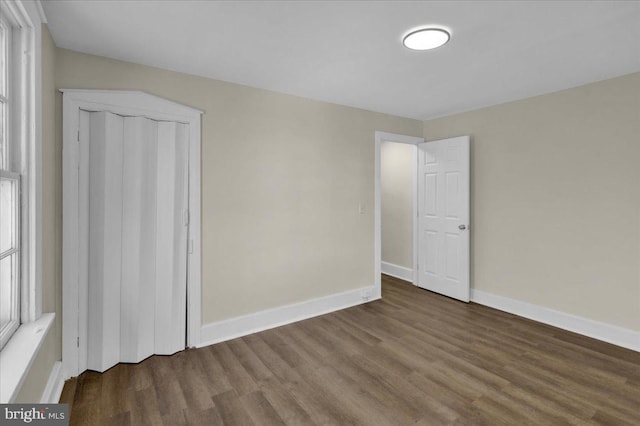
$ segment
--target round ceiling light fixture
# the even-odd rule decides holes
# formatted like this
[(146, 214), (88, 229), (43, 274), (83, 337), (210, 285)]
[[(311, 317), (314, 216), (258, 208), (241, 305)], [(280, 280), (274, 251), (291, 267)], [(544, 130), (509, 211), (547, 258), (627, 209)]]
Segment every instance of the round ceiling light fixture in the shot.
[(450, 33), (444, 29), (431, 27), (426, 27), (411, 32), (404, 37), (403, 42), (404, 46), (413, 50), (428, 50), (437, 48), (447, 43), (450, 38)]

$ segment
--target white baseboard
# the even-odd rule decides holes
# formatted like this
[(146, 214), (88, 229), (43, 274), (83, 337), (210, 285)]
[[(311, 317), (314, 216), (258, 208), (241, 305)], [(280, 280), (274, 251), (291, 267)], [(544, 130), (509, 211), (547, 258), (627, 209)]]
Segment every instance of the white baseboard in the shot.
[(413, 269), (382, 261), (381, 264), (381, 269), (382, 273), (401, 279), (406, 281), (413, 282)]
[(40, 403), (47, 404), (51, 404), (58, 403), (64, 386), (64, 380), (61, 361), (56, 361), (53, 366), (48, 380), (42, 395)]
[(640, 351), (640, 332), (601, 322), (596, 321), (559, 311), (505, 297), (492, 294), (477, 290), (471, 289), (471, 301), (503, 311), (583, 335), (636, 351)]
[(374, 286), (347, 291), (307, 301), (266, 310), (213, 323), (203, 325), (201, 329), (201, 340), (197, 347), (202, 347), (288, 324), (302, 320), (376, 300)]

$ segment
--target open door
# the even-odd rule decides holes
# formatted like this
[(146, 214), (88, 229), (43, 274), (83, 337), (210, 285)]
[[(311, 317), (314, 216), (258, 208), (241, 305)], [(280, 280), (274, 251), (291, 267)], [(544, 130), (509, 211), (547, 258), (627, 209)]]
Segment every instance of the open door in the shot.
[(469, 268), (469, 251), (470, 237), (469, 232), (470, 212), (469, 208), (470, 194), (470, 157), (469, 136), (452, 138), (418, 144), (418, 286), (468, 303), (470, 295)]

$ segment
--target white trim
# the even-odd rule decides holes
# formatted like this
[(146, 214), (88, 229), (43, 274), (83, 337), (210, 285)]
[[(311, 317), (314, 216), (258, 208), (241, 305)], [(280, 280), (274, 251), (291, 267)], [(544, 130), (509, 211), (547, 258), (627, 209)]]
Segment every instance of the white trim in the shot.
[(48, 380), (42, 395), (41, 398), (40, 403), (45, 404), (53, 404), (58, 403), (64, 386), (64, 380), (62, 372), (62, 361), (56, 361), (53, 366)]
[(374, 277), (374, 295), (379, 298), (381, 295), (381, 250), (382, 246), (381, 239), (381, 145), (383, 141), (411, 144), (416, 146), (416, 150), (414, 156), (414, 160), (413, 199), (412, 213), (413, 219), (413, 276), (411, 280), (417, 286), (418, 278), (417, 272), (418, 258), (418, 231), (417, 210), (418, 206), (417, 195), (417, 145), (424, 142), (424, 138), (396, 134), (379, 131), (375, 131), (374, 182)]
[(178, 121), (189, 124), (191, 120), (198, 118), (200, 114), (204, 114), (203, 110), (189, 106), (140, 90), (117, 90), (67, 89), (63, 88), (58, 90), (64, 94), (69, 94), (68, 99), (81, 103), (81, 108), (87, 110), (103, 111), (107, 108), (112, 109), (120, 114), (143, 116), (158, 120), (162, 119)]
[(254, 313), (204, 325), (201, 332), (201, 342), (197, 347), (202, 347), (288, 324), (372, 301), (381, 298), (373, 296), (374, 286), (347, 291), (293, 304)]
[(188, 255), (187, 283), (187, 346), (196, 347), (200, 342), (200, 333), (202, 324), (201, 309), (202, 272), (201, 267), (201, 215), (201, 125), (200, 120), (202, 111), (194, 110), (198, 117), (197, 124), (190, 125), (190, 136), (191, 140), (189, 152), (189, 220), (188, 237), (191, 248)]
[[(189, 209), (190, 215), (188, 232), (192, 251), (188, 254), (187, 305), (187, 345), (191, 347), (198, 345), (200, 340), (201, 318), (201, 178), (201, 115), (203, 111), (168, 100), (140, 91), (61, 89), (63, 93), (63, 268), (63, 337), (62, 356), (64, 379), (80, 374), (79, 352), (86, 344), (87, 336), (80, 332), (78, 271), (79, 265), (78, 195), (77, 174), (79, 161), (77, 135), (79, 124), (79, 110), (100, 111), (107, 111), (126, 116), (143, 116), (151, 119), (181, 122), (189, 125), (190, 132), (189, 143)], [(80, 350), (76, 343), (80, 337)]]
[(14, 401), (25, 379), (40, 348), (50, 329), (55, 317), (55, 313), (48, 313), (41, 316), (38, 320), (23, 324), (19, 328), (5, 346), (0, 353), (0, 403), (10, 403)]
[(41, 0), (34, 0), (34, 4), (37, 10), (41, 23), (48, 23), (45, 12), (42, 5)]
[(414, 276), (414, 269), (408, 268), (387, 262), (381, 261), (381, 270), (383, 274), (389, 275), (406, 281), (413, 282)]
[(412, 245), (413, 251), (412, 255), (413, 263), (412, 276), (410, 280), (415, 286), (418, 286), (419, 280), (418, 270), (419, 260), (419, 225), (418, 208), (419, 204), (418, 199), (418, 144), (422, 142), (417, 142), (413, 151), (412, 163), (414, 166), (412, 180)]
[(570, 314), (506, 297), (471, 289), (471, 301), (483, 305), (566, 330), (640, 352), (640, 332)]
[(30, 291), (29, 308), (30, 320), (37, 320), (42, 315), (42, 144), (42, 127), (41, 123), (42, 109), (41, 27), (40, 15), (35, 16), (33, 9), (37, 10), (35, 2), (31, 2), (29, 9), (33, 27), (33, 38), (32, 42), (34, 57), (30, 64), (33, 82), (30, 98), (29, 113), (31, 117), (29, 132), (30, 136), (29, 161), (29, 240), (29, 269)]

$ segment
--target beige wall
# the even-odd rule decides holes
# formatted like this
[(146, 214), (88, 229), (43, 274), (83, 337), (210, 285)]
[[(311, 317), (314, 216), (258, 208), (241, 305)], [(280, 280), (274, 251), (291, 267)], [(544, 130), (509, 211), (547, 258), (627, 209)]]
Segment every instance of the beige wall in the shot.
[[(424, 129), (419, 121), (399, 118), (58, 49), (44, 25), (42, 34), (43, 108), (43, 312), (57, 312), (57, 318), (18, 395), (17, 402), (39, 401), (54, 362), (61, 357), (61, 99), (55, 88), (139, 89), (205, 110), (203, 121), (203, 319), (206, 323), (363, 286), (373, 284), (373, 132), (377, 130), (417, 136)], [(640, 331), (640, 78), (635, 74), (557, 93), (425, 122), (424, 137), (429, 140), (464, 134), (472, 134), (472, 285), (478, 289)], [(408, 248), (397, 259), (387, 261), (411, 267)], [(359, 202), (366, 207), (365, 215), (358, 215)]]
[(55, 129), (55, 74), (56, 48), (46, 25), (42, 25), (42, 32), (42, 161), (42, 309), (45, 313), (56, 312), (56, 319), (42, 345), (16, 398), (16, 402), (39, 402), (54, 363), (61, 358), (61, 242), (60, 238), (61, 224), (61, 167), (61, 148), (56, 144)]
[(391, 142), (382, 142), (381, 147), (381, 217), (382, 261), (412, 269), (413, 265), (413, 230), (412, 226), (413, 196), (413, 184), (415, 164), (415, 145)]
[[(378, 130), (416, 136), (422, 133), (421, 122), (247, 87), (59, 49), (56, 62), (56, 83), (58, 88), (139, 89), (204, 110), (202, 129), (203, 322), (208, 323), (374, 284), (373, 250), (374, 132)], [(365, 215), (358, 213), (358, 203), (365, 204)], [(58, 138), (61, 124), (58, 120)]]
[[(57, 319), (19, 393), (17, 401), (38, 401), (55, 360), (61, 359), (61, 99), (55, 88), (139, 89), (205, 110), (203, 121), (203, 319), (206, 323), (363, 286), (373, 284), (373, 132), (377, 130), (417, 136), (424, 130), (419, 122), (78, 53), (56, 48), (45, 25), (43, 29), (43, 311), (57, 313)], [(472, 135), (472, 285), (478, 289), (640, 331), (640, 130), (640, 73), (628, 76), (552, 94), (425, 122), (424, 137), (429, 140), (465, 134)], [(366, 207), (365, 215), (358, 215), (359, 202)]]
[(472, 286), (476, 289), (570, 313), (583, 317), (640, 331), (640, 72), (618, 78), (546, 95), (424, 122), (424, 138), (430, 140), (468, 134), (472, 139)]

